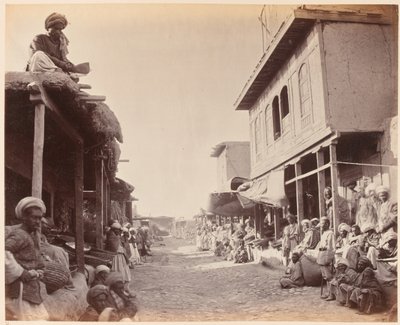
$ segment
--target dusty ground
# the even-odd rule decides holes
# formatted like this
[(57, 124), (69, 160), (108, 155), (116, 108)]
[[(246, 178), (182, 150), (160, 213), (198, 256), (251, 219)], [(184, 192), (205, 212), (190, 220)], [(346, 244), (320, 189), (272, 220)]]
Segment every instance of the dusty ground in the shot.
[(214, 256), (209, 252), (197, 252), (194, 246), (189, 246), (188, 242), (182, 239), (164, 238), (163, 247), (156, 243), (152, 250), (153, 256), (143, 265), (137, 266), (133, 271), (133, 279), (131, 287), (138, 297), (141, 321), (233, 321), (237, 320), (258, 321), (329, 321), (381, 322), (386, 320), (386, 315), (382, 313), (370, 315), (358, 315), (355, 310), (340, 306), (335, 301), (327, 302), (320, 299), (320, 288), (308, 287), (286, 290), (280, 288), (278, 281), (283, 272), (283, 267), (266, 267), (259, 264), (235, 264)]

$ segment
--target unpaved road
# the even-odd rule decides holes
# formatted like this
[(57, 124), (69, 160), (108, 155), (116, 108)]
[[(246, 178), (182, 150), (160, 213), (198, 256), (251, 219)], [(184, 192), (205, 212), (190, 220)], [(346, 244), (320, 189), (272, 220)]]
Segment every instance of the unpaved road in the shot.
[(236, 321), (241, 320), (252, 321), (304, 321), (381, 322), (386, 320), (386, 315), (382, 313), (370, 315), (358, 315), (355, 310), (340, 306), (335, 301), (327, 302), (320, 299), (320, 288), (308, 287), (286, 290), (280, 288), (279, 279), (283, 272), (283, 267), (266, 267), (259, 264), (250, 263), (246, 264), (235, 264), (214, 256), (209, 252), (198, 252), (184, 240), (168, 237), (162, 242), (157, 242), (152, 249), (153, 256), (145, 263), (136, 267), (133, 271), (133, 279), (131, 287), (138, 297), (140, 311), (139, 315), (141, 321)]

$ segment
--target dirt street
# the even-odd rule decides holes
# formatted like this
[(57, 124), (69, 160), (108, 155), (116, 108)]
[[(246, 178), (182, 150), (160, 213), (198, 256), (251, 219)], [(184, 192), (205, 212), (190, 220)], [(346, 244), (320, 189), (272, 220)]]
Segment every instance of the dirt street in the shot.
[(152, 250), (153, 257), (149, 257), (146, 263), (135, 267), (131, 287), (138, 297), (140, 312), (139, 316), (141, 321), (233, 321), (237, 320), (276, 321), (335, 321), (380, 322), (386, 320), (386, 315), (382, 313), (370, 315), (357, 315), (355, 310), (340, 306), (335, 301), (327, 302), (320, 299), (320, 288), (308, 287), (287, 290), (280, 288), (279, 279), (284, 271), (283, 267), (267, 267), (256, 263), (241, 264), (225, 261), (209, 252), (199, 252), (185, 240), (168, 237), (162, 242), (156, 242)]

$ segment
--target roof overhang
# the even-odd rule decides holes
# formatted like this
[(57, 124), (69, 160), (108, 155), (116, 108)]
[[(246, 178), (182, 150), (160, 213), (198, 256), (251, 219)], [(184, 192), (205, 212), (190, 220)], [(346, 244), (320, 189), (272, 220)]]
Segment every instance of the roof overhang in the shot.
[(344, 10), (334, 6), (325, 6), (304, 6), (305, 8), (294, 9), (292, 13), (282, 25), (262, 57), (255, 69), (252, 75), (247, 82), (238, 98), (234, 104), (235, 110), (249, 110), (253, 105), (272, 80), (281, 67), (290, 57), (297, 46), (307, 35), (316, 21), (330, 21), (377, 24), (391, 24), (393, 19), (390, 14), (379, 10), (377, 11), (372, 5), (370, 9), (364, 8), (358, 11), (355, 5), (353, 10), (348, 9)]
[(315, 20), (311, 19), (296, 18), (294, 12), (283, 25), (268, 48), (239, 96), (234, 105), (236, 110), (249, 110), (253, 105), (268, 85), (284, 63), (285, 63), (293, 52), (299, 42), (303, 40), (314, 24)]

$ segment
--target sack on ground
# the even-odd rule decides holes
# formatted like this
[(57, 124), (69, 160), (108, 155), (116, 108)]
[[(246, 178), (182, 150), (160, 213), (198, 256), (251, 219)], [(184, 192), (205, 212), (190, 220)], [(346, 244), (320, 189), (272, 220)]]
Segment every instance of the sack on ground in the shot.
[(334, 252), (329, 250), (324, 250), (326, 251), (319, 251), (317, 259), (317, 264), (322, 266), (326, 266), (330, 265), (333, 261), (334, 257)]
[(303, 255), (300, 259), (301, 267), (302, 265), (303, 275), (304, 281), (306, 286), (318, 286), (321, 284), (321, 280), (322, 278), (320, 266), (314, 261), (307, 256)]

